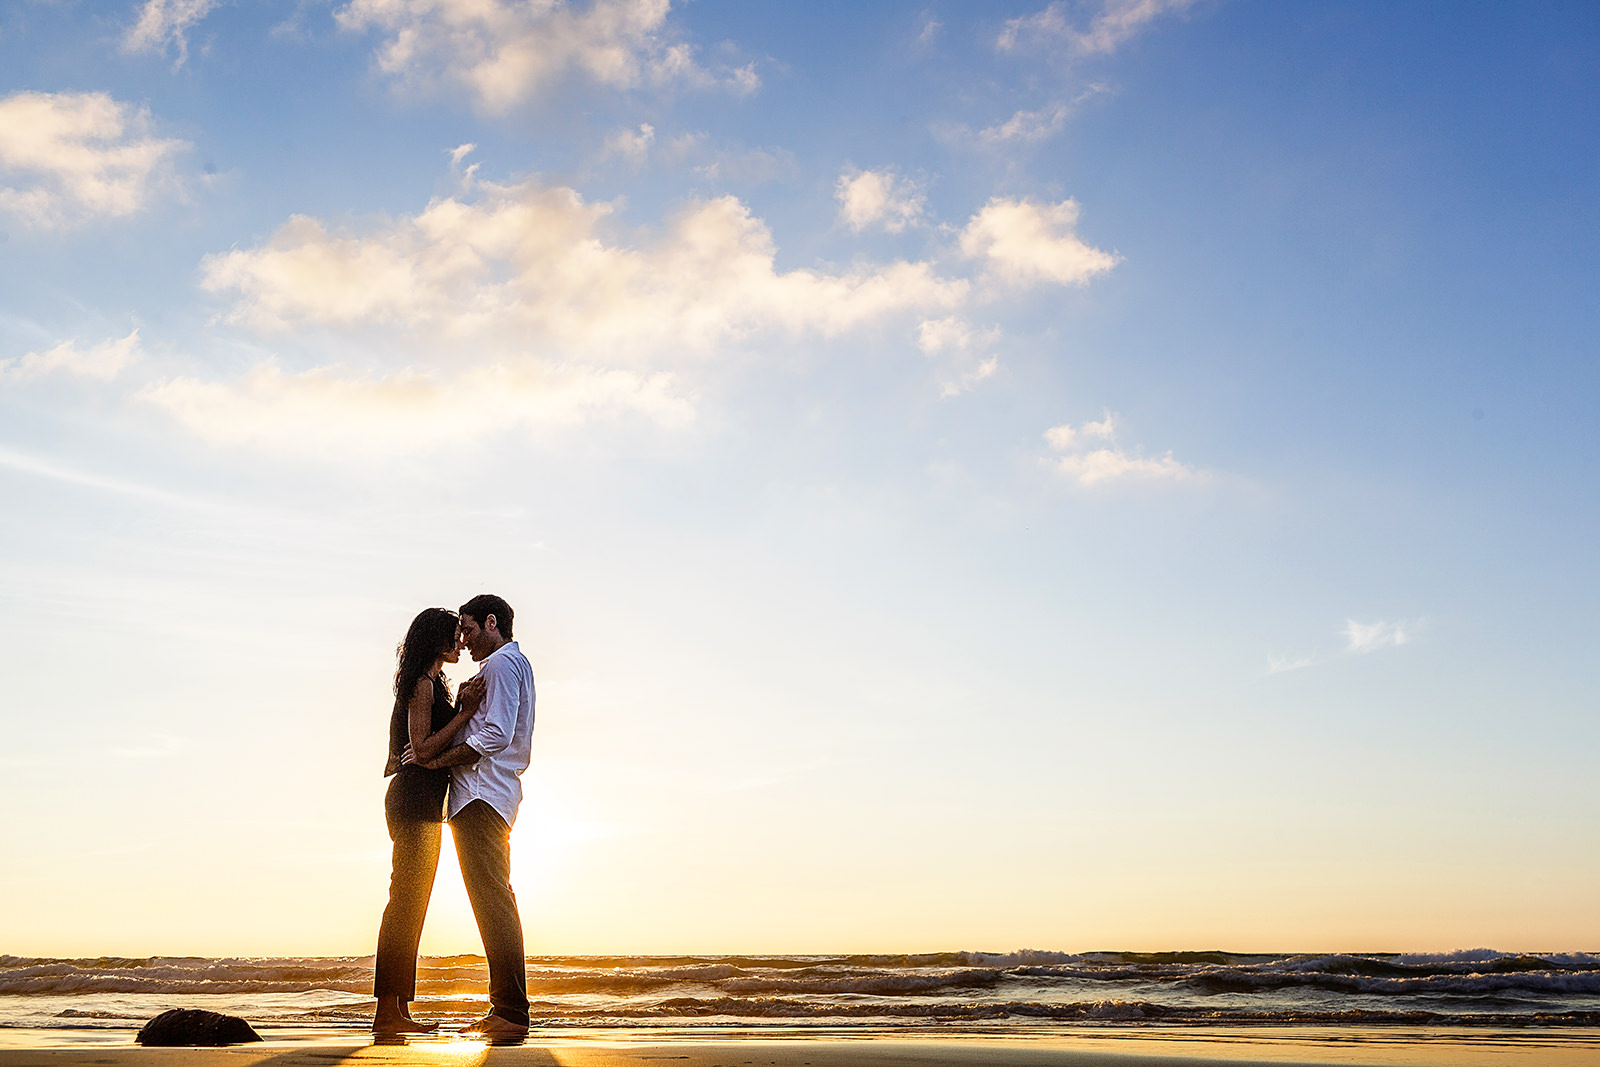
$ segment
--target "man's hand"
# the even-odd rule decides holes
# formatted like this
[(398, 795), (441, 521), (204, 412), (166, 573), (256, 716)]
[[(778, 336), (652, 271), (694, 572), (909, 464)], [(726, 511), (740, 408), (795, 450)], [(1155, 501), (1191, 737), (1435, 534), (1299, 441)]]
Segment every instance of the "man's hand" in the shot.
[(448, 749), (435, 759), (423, 765), (431, 769), (439, 769), (447, 767), (471, 764), (482, 758), (482, 754), (467, 744), (457, 744)]
[(461, 686), (458, 695), (458, 708), (468, 710), (475, 713), (482, 702), (486, 693), (487, 682), (484, 676), (480, 674), (471, 678)]
[(444, 769), (452, 766), (469, 764), (481, 758), (481, 754), (467, 745), (459, 744), (451, 747), (432, 760), (425, 761), (417, 759), (411, 745), (407, 744), (402, 752), (401, 761), (402, 766), (416, 766), (430, 770)]

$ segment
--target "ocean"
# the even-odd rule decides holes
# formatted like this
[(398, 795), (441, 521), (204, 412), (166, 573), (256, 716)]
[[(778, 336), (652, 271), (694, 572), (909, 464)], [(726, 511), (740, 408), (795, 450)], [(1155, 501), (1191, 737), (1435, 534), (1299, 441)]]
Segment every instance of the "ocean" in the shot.
[[(1298, 1026), (1563, 1027), (1600, 1025), (1600, 955), (1584, 952), (1517, 954), (1477, 950), (1441, 954), (1241, 954), (1221, 952), (953, 952), (901, 955), (643, 956), (528, 957), (529, 994), (536, 1028), (802, 1028), (1020, 1032), (1078, 1026)], [(0, 1027), (76, 1031), (132, 1030), (168, 1007), (201, 1007), (245, 1017), (261, 1030), (361, 1031), (370, 1023), (373, 957), (299, 958), (126, 958), (60, 959), (0, 956)], [(421, 960), (415, 1016), (449, 1023), (470, 1021), (486, 1012), (486, 966), (481, 956), (447, 956)]]

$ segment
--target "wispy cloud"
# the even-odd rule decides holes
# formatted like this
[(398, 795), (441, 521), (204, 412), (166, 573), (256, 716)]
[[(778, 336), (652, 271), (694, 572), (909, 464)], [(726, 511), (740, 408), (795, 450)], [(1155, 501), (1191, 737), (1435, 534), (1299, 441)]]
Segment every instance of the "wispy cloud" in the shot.
[(1028, 144), (1048, 139), (1061, 131), (1071, 113), (1071, 108), (1065, 104), (1055, 104), (1039, 110), (1018, 110), (1008, 119), (980, 130), (976, 136), (979, 141), (985, 145)]
[(713, 146), (703, 134), (685, 134), (673, 139), (666, 149), (658, 154), (660, 159), (670, 165), (689, 165), (696, 176), (713, 187), (722, 188), (755, 186), (780, 179), (795, 172), (796, 164), (793, 154), (782, 148), (727, 146)]
[(983, 354), (1003, 336), (1000, 326), (977, 329), (958, 315), (922, 321), (919, 326), (917, 340), (919, 349), (943, 369), (940, 394), (947, 398), (958, 396), (969, 391), (995, 374), (999, 367), (999, 356)]
[(1169, 452), (1157, 457), (1144, 457), (1113, 448), (1103, 448), (1084, 453), (1062, 456), (1056, 460), (1056, 469), (1081, 485), (1092, 486), (1114, 481), (1130, 480), (1186, 481), (1196, 478), (1196, 470), (1178, 461)]
[[(1052, 60), (1071, 59), (1111, 53), (1161, 15), (1186, 9), (1194, 0), (1105, 0), (1093, 6), (1053, 2), (1037, 12), (1007, 20), (994, 45), (1001, 53), (1043, 55)], [(1105, 84), (1096, 82), (1081, 86), (1074, 96), (1038, 107), (1017, 109), (1010, 117), (973, 132), (966, 126), (949, 126), (942, 131), (950, 141), (992, 151), (1025, 148), (1058, 135), (1082, 102), (1110, 90)]]
[(502, 113), (540, 93), (571, 73), (603, 86), (627, 90), (643, 84), (725, 89), (744, 96), (757, 90), (761, 81), (752, 64), (713, 69), (700, 64), (691, 45), (671, 39), (667, 32), (668, 0), (590, 0), (588, 4), (484, 0), (352, 0), (335, 14), (340, 25), (349, 31), (376, 31), (384, 38), (376, 56), (379, 69), (405, 83), (462, 89), (486, 112)]
[(626, 128), (616, 132), (605, 140), (605, 153), (610, 156), (620, 157), (637, 166), (644, 162), (655, 139), (655, 128), (650, 124), (646, 123), (634, 128)]
[(1101, 420), (1087, 422), (1076, 428), (1067, 423), (1048, 429), (1044, 435), (1047, 442), (1052, 448), (1061, 451), (1070, 449), (1087, 439), (1097, 439), (1110, 440), (1115, 437), (1115, 417), (1109, 412), (1105, 412)]
[(572, 366), (484, 366), (456, 374), (404, 370), (382, 377), (360, 376), (328, 367), (286, 374), (273, 362), (256, 367), (241, 380), (220, 383), (180, 377), (151, 385), (140, 391), (138, 399), (161, 409), (198, 437), (217, 444), (252, 446), (309, 456), (324, 455), (330, 448), (369, 456), (435, 450), (467, 435), (482, 436), (521, 429), (532, 434), (599, 418), (634, 415), (668, 426), (686, 424), (695, 416), (690, 399), (675, 392), (671, 376)]
[(76, 341), (69, 340), (43, 351), (30, 352), (20, 357), (0, 360), (0, 379), (30, 380), (56, 374), (64, 374), (83, 379), (105, 382), (116, 378), (121, 371), (140, 357), (139, 331), (135, 329), (123, 338), (107, 340), (83, 349), (79, 348)]
[(793, 153), (780, 147), (770, 146), (751, 147), (736, 143), (717, 143), (705, 131), (697, 130), (669, 134), (648, 123), (615, 131), (605, 138), (598, 158), (602, 160), (622, 160), (635, 169), (647, 164), (692, 173), (702, 186), (720, 190), (752, 187), (793, 176), (799, 170)]
[(45, 459), (0, 446), (0, 467), (30, 475), (94, 490), (143, 499), (176, 506), (214, 510), (216, 503), (191, 497), (155, 486), (80, 470)]
[(941, 396), (948, 398), (958, 396), (971, 390), (979, 384), (993, 376), (999, 366), (999, 357), (995, 354), (983, 359), (970, 369), (952, 379), (948, 379), (941, 384)]
[(170, 45), (177, 48), (176, 66), (181, 66), (186, 62), (188, 54), (188, 30), (216, 8), (219, 0), (146, 0), (138, 20), (123, 36), (122, 47), (127, 52), (143, 52), (163, 50)]
[(1032, 48), (1067, 48), (1072, 54), (1109, 54), (1160, 16), (1188, 8), (1194, 0), (1105, 0), (1095, 8), (1086, 25), (1074, 20), (1069, 5), (1058, 0), (1038, 12), (1008, 20), (996, 40), (998, 49), (1008, 52)]
[[(1047, 461), (1058, 472), (1081, 486), (1092, 487), (1112, 482), (1133, 480), (1179, 482), (1202, 480), (1206, 474), (1175, 459), (1170, 451), (1160, 456), (1150, 457), (1124, 451), (1114, 444), (1116, 417), (1107, 411), (1101, 420), (1085, 423), (1076, 428), (1066, 423), (1046, 430), (1043, 435), (1050, 449), (1056, 454)], [(1091, 446), (1091, 441), (1102, 442)]]
[(187, 145), (184, 141), (155, 137), (149, 110), (115, 100), (106, 93), (72, 93), (18, 92), (0, 100), (0, 192), (0, 209), (36, 227), (53, 228), (68, 226), (96, 218), (129, 216), (147, 207), (159, 190), (178, 187), (172, 161)]
[(1369, 623), (1348, 618), (1339, 633), (1344, 639), (1344, 647), (1340, 652), (1315, 655), (1268, 656), (1268, 674), (1277, 674), (1323, 664), (1338, 656), (1366, 655), (1388, 648), (1395, 648), (1413, 643), (1426, 620), (1376, 620)]
[(1350, 618), (1341, 631), (1346, 640), (1346, 651), (1354, 653), (1368, 653), (1384, 648), (1406, 645), (1411, 639), (1413, 632), (1410, 624), (1398, 621), (1377, 620), (1366, 624)]
[(977, 348), (987, 347), (999, 338), (1001, 332), (999, 326), (977, 331), (964, 319), (952, 316), (944, 318), (924, 321), (918, 327), (918, 346), (926, 355), (935, 356), (949, 352), (965, 353)]
[(952, 147), (989, 153), (1004, 153), (1026, 148), (1046, 141), (1059, 134), (1088, 101), (1111, 92), (1111, 87), (1103, 81), (1095, 81), (1083, 86), (1070, 96), (1058, 92), (1057, 98), (1035, 107), (1018, 108), (1008, 117), (975, 130), (969, 125), (957, 123), (942, 123), (934, 125), (932, 132)]

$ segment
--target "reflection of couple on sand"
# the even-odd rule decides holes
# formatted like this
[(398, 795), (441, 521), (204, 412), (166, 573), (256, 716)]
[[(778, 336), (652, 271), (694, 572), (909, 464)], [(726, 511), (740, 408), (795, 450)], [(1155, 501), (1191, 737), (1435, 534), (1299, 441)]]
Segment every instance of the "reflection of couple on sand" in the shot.
[[(411, 1019), (408, 1005), (415, 997), (417, 952), (437, 866), (444, 820), (450, 825), (464, 883), (484, 945), (489, 971), (490, 1014), (468, 1028), (491, 1038), (515, 1038), (527, 1033), (529, 1019), (522, 928), (510, 877), (510, 833), (522, 796), (520, 776), (529, 764), (536, 692), (531, 667), (512, 638), (513, 610), (502, 598), (485, 594), (470, 599), (457, 614), (441, 608), (426, 609), (415, 618), (399, 648), (386, 775), (392, 775), (384, 808), (394, 851), (390, 890), (379, 933), (375, 967), (376, 1011), (372, 1030), (381, 1034), (423, 1033), (435, 1027)], [(463, 647), (481, 667), (478, 674), (462, 686), (458, 704), (453, 704), (441, 668), (457, 661)]]

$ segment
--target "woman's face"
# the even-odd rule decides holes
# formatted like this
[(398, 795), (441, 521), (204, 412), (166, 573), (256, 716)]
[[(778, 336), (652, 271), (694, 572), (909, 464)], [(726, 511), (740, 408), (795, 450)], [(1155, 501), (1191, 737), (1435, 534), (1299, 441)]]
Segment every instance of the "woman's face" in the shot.
[(443, 662), (451, 664), (459, 662), (462, 645), (459, 629), (452, 637), (443, 654)]

